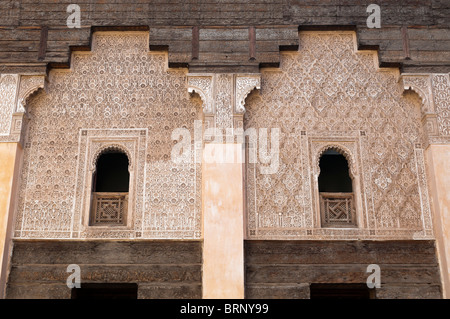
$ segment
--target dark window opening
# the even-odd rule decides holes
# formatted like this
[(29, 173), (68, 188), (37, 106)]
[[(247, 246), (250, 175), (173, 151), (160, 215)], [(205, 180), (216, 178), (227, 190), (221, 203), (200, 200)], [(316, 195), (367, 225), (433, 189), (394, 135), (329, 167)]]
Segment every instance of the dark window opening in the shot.
[(375, 289), (369, 289), (366, 284), (310, 284), (310, 298), (313, 299), (375, 299)]
[(94, 178), (94, 192), (129, 192), (129, 175), (128, 168), (129, 164), (127, 155), (119, 152), (109, 152), (107, 153), (103, 153), (99, 158), (97, 162), (96, 171)]
[(332, 150), (327, 150), (322, 156), (319, 163), (320, 167), (319, 184), (319, 192), (329, 192), (352, 193), (352, 181), (349, 175), (349, 169), (347, 159), (343, 155), (336, 151)]
[(96, 170), (93, 176), (92, 185), (92, 197), (90, 223), (91, 226), (121, 226), (126, 225), (126, 220), (128, 208), (128, 198), (130, 175), (128, 170), (129, 162), (127, 155), (121, 152), (113, 150), (109, 150), (101, 154), (96, 164)]
[(72, 288), (71, 295), (71, 299), (137, 299), (138, 295), (138, 285), (134, 283), (118, 284), (113, 283), (103, 284), (95, 284), (81, 284), (81, 288)]
[(334, 149), (329, 149), (321, 156), (319, 164), (320, 168), (320, 174), (318, 178), (319, 197), (320, 205), (322, 227), (356, 227), (356, 216), (352, 180), (349, 173), (349, 166), (346, 158), (341, 153)]

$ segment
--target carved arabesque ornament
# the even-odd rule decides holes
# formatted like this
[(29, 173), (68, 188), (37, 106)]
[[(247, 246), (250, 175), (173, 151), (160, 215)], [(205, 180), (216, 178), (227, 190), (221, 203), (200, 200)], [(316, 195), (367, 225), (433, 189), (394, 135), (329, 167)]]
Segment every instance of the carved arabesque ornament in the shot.
[[(174, 143), (170, 135), (175, 128), (185, 128), (194, 132), (194, 123), (201, 113), (201, 100), (187, 94), (186, 70), (168, 69), (167, 53), (149, 51), (148, 32), (97, 32), (93, 35), (92, 52), (73, 52), (70, 70), (50, 70), (46, 92), (38, 92), (28, 99), (26, 108), (30, 116), (23, 157), (23, 168), (20, 180), (14, 237), (19, 238), (104, 238), (114, 239), (149, 238), (195, 239), (201, 237), (201, 166), (192, 158), (192, 163), (176, 164), (171, 160), (171, 153)], [(134, 179), (130, 189), (130, 207), (132, 214), (124, 227), (100, 227), (88, 226), (87, 220), (89, 204), (90, 188), (95, 159), (105, 149), (113, 146), (126, 151), (130, 159), (130, 169)], [(31, 79), (24, 83), (24, 89), (31, 85)]]
[(195, 93), (199, 94), (202, 100), (203, 104), (203, 111), (205, 114), (214, 113), (213, 104), (213, 75), (188, 75), (188, 93)]
[(245, 99), (252, 90), (256, 89), (260, 89), (260, 74), (228, 74), (188, 74), (188, 93), (198, 93), (202, 99), (203, 105), (203, 112), (207, 118), (206, 121), (209, 122), (208, 118), (212, 118), (208, 126), (225, 129), (232, 129), (238, 127), (242, 127), (242, 116), (245, 111)]
[[(280, 69), (263, 70), (261, 77), (261, 92), (248, 95), (244, 118), (245, 128), (281, 128), (279, 170), (273, 174), (261, 174), (257, 164), (247, 163), (247, 232), (250, 239), (390, 239), (433, 238), (433, 231), (423, 149), (424, 140), (420, 100), (413, 95), (403, 95), (404, 87), (398, 83), (399, 71), (395, 69), (378, 69), (376, 51), (356, 51), (356, 34), (352, 32), (300, 32), (300, 48), (298, 52), (285, 52), (281, 54)], [(351, 172), (356, 181), (355, 189), (359, 192), (357, 228), (321, 228), (318, 224), (320, 214), (316, 198), (317, 161), (322, 151), (330, 147), (335, 147), (346, 153)]]
[(432, 98), (431, 76), (427, 74), (417, 75), (419, 74), (411, 75), (405, 75), (405, 73), (402, 77), (405, 91), (411, 89), (418, 93), (422, 100), (422, 110), (423, 114), (431, 113), (435, 113), (434, 102)]
[(25, 107), (27, 98), (40, 89), (44, 89), (45, 85), (45, 76), (38, 76), (22, 75), (20, 81), (20, 87), (18, 96), (16, 112), (25, 112)]
[[(203, 104), (203, 114), (214, 116), (213, 125), (237, 126), (235, 116), (242, 116), (245, 100), (245, 128), (281, 128), (280, 167), (274, 175), (259, 174), (258, 164), (247, 164), (247, 192), (248, 232), (250, 238), (342, 239), (433, 238), (423, 150), (425, 142), (420, 109), (435, 110), (425, 127), (434, 126), (438, 133), (427, 139), (449, 143), (449, 74), (434, 74), (413, 82), (403, 81), (408, 88), (419, 88), (425, 107), (421, 107), (417, 99), (410, 95), (401, 96), (404, 89), (398, 82), (398, 70), (378, 70), (375, 52), (355, 52), (355, 33), (301, 33), (299, 53), (282, 53), (280, 69), (263, 71), (262, 75), (186, 74), (186, 70), (167, 70), (167, 54), (148, 52), (148, 32), (94, 33), (92, 52), (78, 52), (73, 54), (71, 70), (52, 70), (49, 74), (46, 93), (38, 92), (27, 101), (27, 97), (43, 85), (43, 75), (38, 81), (24, 76), (2, 74), (0, 84), (0, 103), (1, 141), (19, 140), (18, 135), (9, 134), (12, 128), (23, 130), (22, 122), (11, 125), (13, 113), (23, 108), (30, 112), (27, 140), (24, 144), (24, 161), (20, 184), (15, 233), (15, 238), (201, 238), (201, 164), (174, 164), (170, 159), (173, 142), (170, 135), (174, 128), (185, 127), (192, 131)], [(91, 151), (112, 142), (129, 149), (136, 171), (135, 207), (132, 225), (127, 229), (113, 231), (106, 229), (93, 231), (82, 224), (84, 194), (92, 160)], [(362, 222), (358, 229), (322, 229), (315, 226), (314, 219), (317, 215), (312, 194), (313, 182), (314, 153), (311, 149), (311, 139), (324, 139), (324, 143), (338, 143), (347, 147), (356, 161), (362, 197)], [(199, 93), (201, 99), (189, 97), (186, 91)], [(248, 93), (260, 86), (262, 90), (259, 94)]]
[(440, 136), (446, 137), (445, 142), (450, 144), (450, 74), (433, 74), (431, 80), (433, 92), (433, 99), (437, 116), (437, 120), (439, 129)]
[(0, 135), (9, 135), (10, 132), (12, 115), (15, 111), (17, 96), (18, 87), (20, 79), (20, 76), (15, 74), (1, 74), (0, 77)]
[(405, 90), (413, 90), (422, 98), (422, 112), (423, 116), (422, 120), (426, 136), (426, 145), (433, 143), (450, 143), (450, 74), (403, 74), (402, 78)]
[(235, 111), (237, 113), (245, 113), (245, 100), (248, 95), (252, 90), (256, 89), (260, 90), (261, 81), (259, 73), (258, 75), (238, 75), (236, 78), (236, 94), (235, 92), (236, 97), (235, 106), (236, 106)]
[(0, 142), (17, 142), (22, 143), (27, 119), (25, 107), (27, 98), (37, 91), (39, 89), (45, 87), (45, 77), (42, 75), (32, 75), (4, 74), (0, 76)]

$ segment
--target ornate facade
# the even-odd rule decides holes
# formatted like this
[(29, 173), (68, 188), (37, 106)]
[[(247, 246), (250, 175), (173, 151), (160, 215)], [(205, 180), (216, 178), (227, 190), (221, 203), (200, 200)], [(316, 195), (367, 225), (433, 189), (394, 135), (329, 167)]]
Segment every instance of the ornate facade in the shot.
[[(171, 134), (174, 129), (184, 127), (194, 130), (194, 119), (201, 118), (201, 105), (199, 99), (190, 99), (186, 89), (186, 72), (167, 70), (167, 57), (162, 53), (148, 53), (148, 33), (135, 34), (95, 35), (92, 54), (74, 54), (72, 70), (51, 72), (46, 92), (38, 95), (28, 107), (31, 112), (24, 158), (24, 176), (34, 175), (21, 184), (19, 208), (23, 213), (17, 216), (15, 231), (18, 238), (199, 238), (201, 225), (201, 173), (199, 164), (173, 164), (171, 160), (172, 141)], [(116, 145), (129, 156), (131, 177), (130, 186), (129, 224), (122, 229), (87, 227), (92, 174), (99, 154), (110, 145)], [(42, 180), (36, 176), (48, 176)], [(65, 107), (70, 104), (70, 111)]]
[[(380, 67), (378, 51), (360, 49), (355, 31), (299, 31), (298, 46), (279, 53), (279, 65), (262, 66), (259, 71), (195, 72), (185, 67), (177, 68), (170, 65), (170, 52), (152, 49), (151, 31), (98, 31), (92, 33), (90, 51), (73, 49), (69, 69), (50, 68), (47, 74), (0, 73), (0, 144), (5, 168), (14, 174), (5, 182), (11, 190), (5, 202), (3, 239), (2, 291), (7, 298), (71, 296), (65, 281), (67, 264), (81, 264), (83, 283), (138, 282), (140, 298), (202, 297), (206, 298), (309, 297), (310, 283), (365, 283), (365, 266), (380, 263), (383, 281), (376, 296), (386, 298), (418, 296), (435, 298), (448, 297), (448, 195), (448, 161), (450, 154), (450, 78), (448, 73), (405, 73), (395, 67)], [(108, 149), (125, 154), (128, 160), (129, 183), (125, 223), (118, 225), (91, 225), (94, 178), (99, 157)], [(351, 227), (324, 227), (318, 181), (322, 156), (330, 149), (344, 156), (352, 183), (351, 205), (354, 220)], [(337, 265), (341, 272), (324, 268), (313, 274), (319, 247), (327, 243), (331, 248), (324, 264)], [(280, 268), (280, 264), (308, 274), (299, 284)], [(429, 278), (423, 280), (409, 272), (412, 267), (418, 272), (426, 270)], [(126, 269), (116, 269), (115, 256), (128, 265)], [(34, 275), (27, 275), (27, 264), (38, 265)], [(45, 260), (60, 250), (62, 255), (53, 263)], [(394, 274), (403, 272), (409, 278), (406, 284)], [(219, 161), (217, 155), (230, 156), (224, 163)], [(347, 281), (342, 281), (342, 274), (350, 274)], [(180, 265), (176, 270), (165, 265)], [(102, 251), (106, 257), (93, 256)], [(42, 283), (39, 289), (32, 285)]]
[[(254, 94), (247, 100), (246, 127), (281, 127), (280, 167), (276, 174), (265, 175), (258, 172), (258, 165), (252, 165), (247, 168), (249, 195), (248, 199), (249, 231), (250, 238), (288, 238), (319, 239), (352, 238), (357, 239), (432, 238), (433, 234), (424, 160), (420, 100), (412, 94), (404, 94), (398, 70), (379, 70), (376, 64), (376, 54), (372, 52), (357, 52), (353, 33), (300, 33), (300, 52), (281, 55), (280, 70), (262, 71), (262, 88), (260, 94)], [(320, 229), (317, 200), (318, 192), (319, 159), (324, 150), (333, 146), (346, 154), (355, 183), (358, 229)]]

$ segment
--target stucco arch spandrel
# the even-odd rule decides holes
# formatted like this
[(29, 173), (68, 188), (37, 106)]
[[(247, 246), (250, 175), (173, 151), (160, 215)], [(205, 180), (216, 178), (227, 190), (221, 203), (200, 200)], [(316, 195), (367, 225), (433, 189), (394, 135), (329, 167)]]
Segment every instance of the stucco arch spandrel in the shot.
[(351, 153), (350, 150), (343, 146), (339, 144), (334, 143), (332, 144), (328, 144), (322, 147), (318, 150), (316, 154), (314, 164), (315, 162), (315, 173), (318, 177), (320, 174), (320, 160), (322, 156), (326, 151), (330, 150), (334, 150), (338, 152), (343, 155), (346, 159), (348, 164), (349, 169), (349, 173), (353, 179), (356, 175), (357, 177), (356, 160), (355, 162), (354, 157)]
[(192, 94), (193, 93), (198, 93), (203, 103), (203, 112), (206, 114), (213, 113), (213, 95), (212, 91), (213, 87), (213, 75), (187, 75), (188, 87), (188, 92)]
[(128, 149), (123, 145), (121, 145), (116, 143), (112, 143), (114, 144), (110, 144), (104, 145), (98, 148), (95, 152), (91, 159), (91, 171), (95, 171), (99, 157), (104, 153), (110, 151), (117, 151), (122, 152), (127, 156), (129, 164), (128, 168), (130, 172), (131, 171), (133, 170), (133, 166), (132, 157)]
[(432, 94), (431, 80), (430, 75), (420, 74), (419, 75), (413, 74), (403, 74), (402, 77), (404, 90), (412, 90), (418, 94), (422, 101), (422, 113), (425, 114), (435, 113), (435, 109), (433, 101)]
[(39, 76), (21, 76), (20, 85), (17, 102), (16, 112), (25, 112), (25, 109), (28, 97), (29, 97), (39, 89), (46, 89), (46, 85), (45, 76), (41, 75)]
[(261, 86), (261, 77), (259, 73), (255, 75), (245, 75), (236, 77), (236, 88), (235, 113), (245, 113), (246, 109), (245, 108), (245, 100), (248, 95), (255, 89), (260, 90)]

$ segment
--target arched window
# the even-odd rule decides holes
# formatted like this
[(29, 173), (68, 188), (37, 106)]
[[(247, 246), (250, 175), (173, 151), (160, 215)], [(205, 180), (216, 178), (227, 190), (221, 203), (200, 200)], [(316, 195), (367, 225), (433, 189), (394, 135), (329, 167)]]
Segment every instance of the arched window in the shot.
[(130, 176), (128, 168), (129, 164), (129, 160), (126, 154), (121, 151), (114, 149), (109, 149), (102, 152), (98, 158), (96, 165), (96, 169), (93, 175), (92, 190), (92, 199), (90, 225), (94, 226), (109, 225), (126, 225), (126, 219), (127, 213)]
[(321, 221), (322, 227), (352, 227), (356, 226), (355, 207), (353, 189), (353, 182), (350, 175), (348, 162), (338, 149), (329, 149), (322, 154), (319, 162), (320, 172), (318, 180), (321, 216)]

